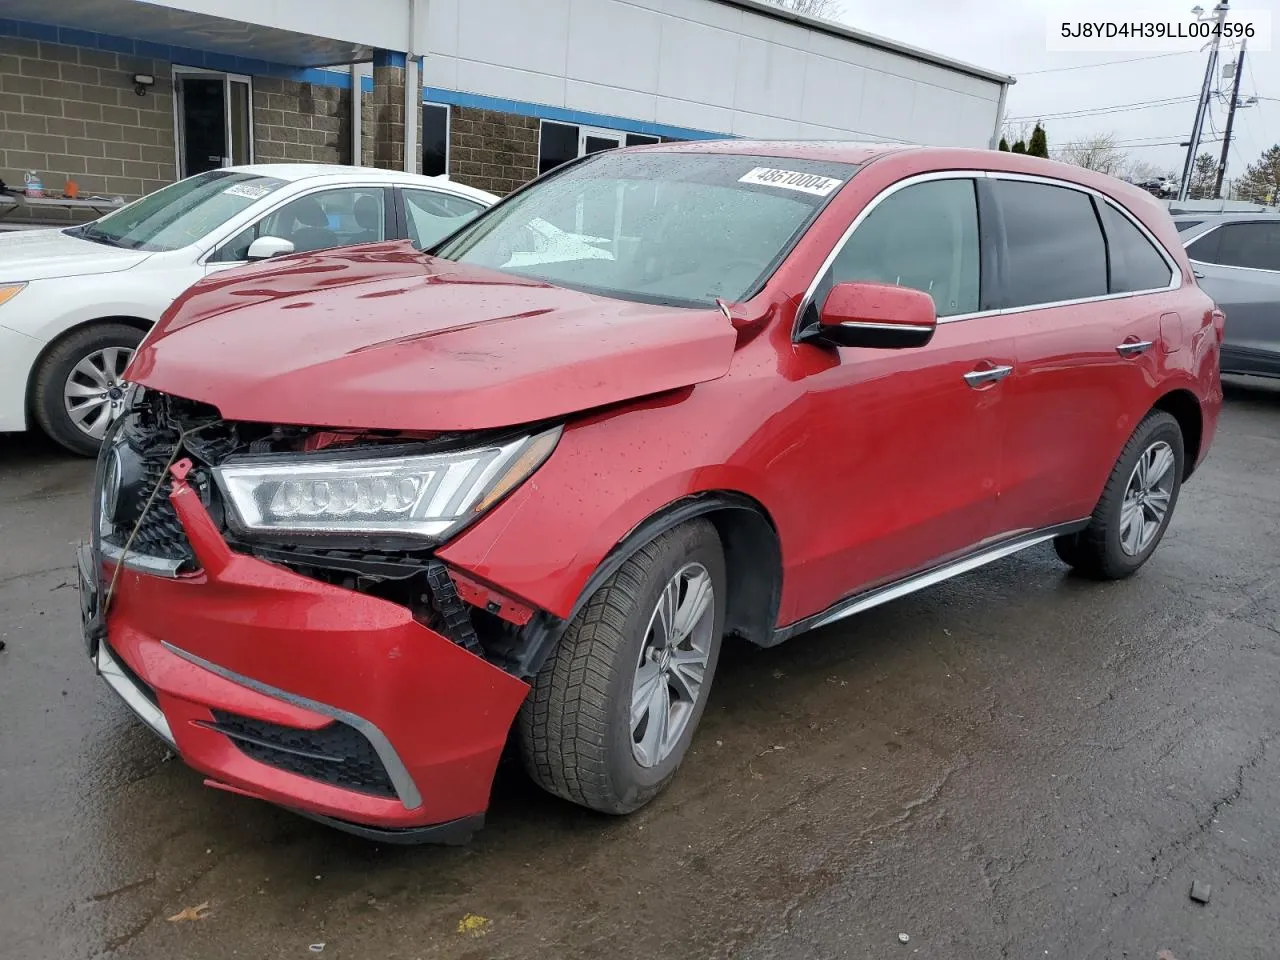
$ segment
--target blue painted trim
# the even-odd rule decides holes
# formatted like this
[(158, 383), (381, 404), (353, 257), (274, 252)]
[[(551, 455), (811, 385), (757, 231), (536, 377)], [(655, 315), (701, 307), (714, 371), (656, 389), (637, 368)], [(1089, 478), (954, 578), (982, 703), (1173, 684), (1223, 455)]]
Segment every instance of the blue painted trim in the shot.
[[(256, 77), (273, 77), (344, 89), (352, 88), (351, 74), (319, 68), (301, 68), (253, 58), (242, 57), (28, 21), (0, 18), (0, 35), (83, 47), (152, 59), (178, 65), (216, 70)], [(478, 94), (423, 87), (423, 101), (478, 108), (572, 124), (603, 127), (626, 132), (690, 140), (726, 138), (731, 134), (700, 130)], [(405, 67), (406, 54), (381, 50), (375, 52), (375, 63)], [(372, 77), (361, 77), (363, 92), (373, 91)]]
[(393, 67), (406, 68), (407, 64), (406, 53), (379, 49), (374, 51), (373, 60), (374, 67)]
[(691, 140), (736, 138), (730, 134), (700, 130), (589, 112), (438, 88), (423, 87), (423, 102), (443, 103), (464, 107), (471, 107), (579, 125), (604, 127), (626, 132)]
[(352, 83), (349, 74), (316, 68), (302, 68), (259, 59), (212, 52), (179, 46), (27, 21), (0, 18), (0, 36), (14, 37), (50, 43), (57, 43), (151, 59), (181, 66), (195, 67), (259, 77), (273, 77), (349, 89)]

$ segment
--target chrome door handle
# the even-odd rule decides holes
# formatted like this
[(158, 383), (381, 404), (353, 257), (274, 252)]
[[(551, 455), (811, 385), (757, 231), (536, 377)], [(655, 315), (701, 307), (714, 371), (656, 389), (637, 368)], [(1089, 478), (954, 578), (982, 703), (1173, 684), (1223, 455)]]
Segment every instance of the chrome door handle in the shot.
[(1148, 340), (1140, 341), (1127, 342), (1117, 345), (1115, 349), (1123, 357), (1133, 357), (1142, 354), (1152, 346), (1153, 342)]
[(1013, 367), (1008, 365), (1003, 365), (974, 370), (964, 374), (965, 381), (971, 387), (978, 387), (990, 383), (995, 383), (1005, 378), (1013, 371)]
[(1197, 269), (1193, 269), (1193, 276), (1198, 279), (1205, 279), (1205, 274)]

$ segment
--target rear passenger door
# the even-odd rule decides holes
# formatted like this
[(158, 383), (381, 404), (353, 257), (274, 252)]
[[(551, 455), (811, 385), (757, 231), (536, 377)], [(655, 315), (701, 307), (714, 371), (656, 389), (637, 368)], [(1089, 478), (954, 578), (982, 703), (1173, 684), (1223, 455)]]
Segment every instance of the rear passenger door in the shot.
[(419, 249), (429, 249), (471, 220), (485, 209), (483, 205), (470, 199), (441, 191), (405, 187), (400, 189), (408, 238)]
[(1149, 405), (1151, 387), (1160, 361), (1161, 312), (1175, 309), (1169, 289), (1175, 275), (1170, 263), (1136, 221), (1109, 201), (1078, 188), (1052, 181), (996, 177), (989, 179), (1002, 247), (1003, 315), (1015, 340), (1016, 365), (1009, 386), (999, 522), (1006, 532), (1030, 530), (1081, 519), (1091, 514), (1122, 446)]
[(1226, 314), (1226, 337), (1222, 349), (1222, 368), (1229, 372), (1280, 375), (1280, 221), (1228, 222), (1189, 243), (1187, 252), (1199, 276), (1199, 284)]

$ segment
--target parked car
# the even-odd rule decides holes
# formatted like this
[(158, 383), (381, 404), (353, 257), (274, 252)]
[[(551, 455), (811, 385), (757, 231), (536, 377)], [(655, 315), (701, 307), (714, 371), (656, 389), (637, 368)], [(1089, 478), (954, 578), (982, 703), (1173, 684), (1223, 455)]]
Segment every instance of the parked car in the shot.
[(0, 431), (20, 431), (36, 425), (66, 449), (89, 456), (96, 452), (108, 423), (120, 411), (124, 390), (122, 374), (142, 338), (178, 294), (200, 278), (240, 264), (281, 254), (410, 237), (419, 243), (434, 243), (496, 200), (493, 195), (445, 180), (383, 170), (320, 165), (264, 164), (211, 171), (175, 183), (87, 225), (63, 229), (21, 231), (0, 235)]
[(600, 812), (626, 814), (653, 799), (687, 756), (727, 635), (766, 647), (1044, 542), (1086, 577), (1123, 579), (1148, 561), (1168, 526), (1183, 483), (1207, 454), (1219, 416), (1221, 314), (1197, 285), (1167, 213), (1147, 194), (1081, 168), (992, 151), (733, 141), (608, 151), (559, 168), (517, 192), (425, 254), (404, 245), (296, 256), (200, 282), (181, 297), (132, 361), (133, 392), (99, 459), (92, 540), (79, 554), (87, 652), (106, 682), (211, 785), (292, 808), (361, 835), (399, 840), (459, 837), (480, 822), (512, 724), (529, 774), (548, 791)]
[(1280, 214), (1210, 214), (1176, 221), (1200, 286), (1210, 295), (1229, 318), (1222, 347), (1221, 372), (1280, 378)]

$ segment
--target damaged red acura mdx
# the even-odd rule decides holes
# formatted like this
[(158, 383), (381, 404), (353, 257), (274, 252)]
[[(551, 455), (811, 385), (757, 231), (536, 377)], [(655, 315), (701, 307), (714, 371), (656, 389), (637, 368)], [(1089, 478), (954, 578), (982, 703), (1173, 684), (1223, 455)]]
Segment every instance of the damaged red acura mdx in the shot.
[(129, 404), (104, 443), (95, 482), (92, 541), (80, 550), (82, 610), (89, 655), (104, 680), (212, 786), (269, 801), (365, 836), (404, 841), (463, 838), (482, 821), (499, 755), (513, 738), (532, 777), (548, 791), (595, 810), (622, 815), (650, 801), (675, 775), (703, 714), (725, 636), (770, 645), (1043, 542), (1085, 576), (1115, 580), (1136, 572), (1162, 540), (1183, 483), (1207, 454), (1222, 405), (1217, 363), (1225, 318), (1197, 285), (1168, 213), (1137, 188), (1076, 168), (995, 151), (736, 141), (656, 146), (589, 155), (526, 186), (427, 252), (402, 242), (291, 256), (205, 278), (172, 306), (132, 361)]

